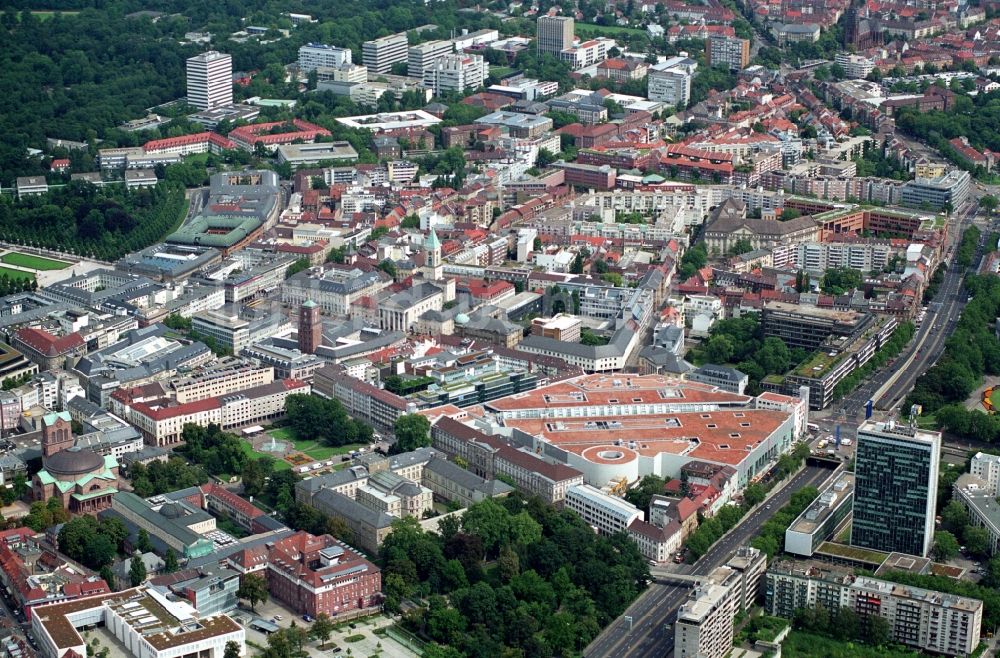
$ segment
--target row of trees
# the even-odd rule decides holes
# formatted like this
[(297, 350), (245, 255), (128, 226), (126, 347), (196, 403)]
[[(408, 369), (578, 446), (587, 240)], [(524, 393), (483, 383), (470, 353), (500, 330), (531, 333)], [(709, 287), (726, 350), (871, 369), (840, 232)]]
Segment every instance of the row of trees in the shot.
[(472, 506), (462, 518), (446, 517), (441, 520), (439, 534), (424, 532), (414, 518), (397, 520), (380, 553), (387, 609), (398, 609), (404, 599), (420, 599), (420, 605), (404, 614), (404, 624), (416, 633), (452, 651), (442, 651), (439, 655), (481, 657), (503, 655), (506, 650), (542, 658), (579, 653), (598, 633), (601, 627), (620, 614), (649, 582), (648, 567), (634, 543), (623, 533), (610, 537), (598, 537), (573, 511), (558, 511), (537, 498), (527, 499), (516, 493), (500, 501), (488, 499)]
[[(797, 517), (819, 496), (817, 488), (809, 486), (801, 489), (793, 494), (788, 504), (782, 507), (761, 529), (758, 535), (752, 539), (751, 545), (766, 553), (770, 559), (784, 550), (784, 539), (786, 530)], [(808, 454), (808, 447), (805, 453)]]
[(372, 438), (372, 428), (366, 424), (349, 417), (342, 404), (334, 399), (326, 399), (310, 395), (295, 394), (287, 397), (286, 404), (286, 422), (298, 440), (316, 440), (331, 446), (337, 446), (370, 442)]
[(887, 363), (901, 353), (913, 337), (915, 330), (914, 325), (908, 321), (897, 326), (891, 337), (873, 355), (865, 365), (857, 369), (838, 383), (833, 392), (834, 400), (840, 399), (854, 390), (859, 385)]
[(0, 203), (0, 232), (8, 242), (38, 246), (111, 260), (154, 243), (162, 238), (180, 220), (185, 201), (183, 185), (164, 182), (154, 187), (128, 190), (121, 184), (99, 188), (84, 181), (74, 181), (61, 188), (55, 188), (46, 194), (20, 198), (14, 203)]
[(979, 411), (969, 412), (943, 408), (955, 404), (962, 405), (979, 383), (984, 374), (1000, 375), (1000, 343), (993, 330), (996, 317), (1000, 316), (1000, 281), (997, 277), (971, 275), (966, 277), (964, 285), (970, 296), (954, 331), (945, 344), (945, 350), (935, 365), (919, 378), (907, 399), (905, 407), (914, 404), (922, 405), (925, 413), (942, 413), (941, 424), (954, 433), (992, 441), (1000, 437), (996, 432), (996, 424)]

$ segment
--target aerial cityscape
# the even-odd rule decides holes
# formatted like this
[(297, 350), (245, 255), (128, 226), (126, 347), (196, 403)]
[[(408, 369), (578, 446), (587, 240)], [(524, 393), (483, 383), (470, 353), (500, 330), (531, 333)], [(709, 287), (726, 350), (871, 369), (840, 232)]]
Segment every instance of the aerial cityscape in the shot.
[(891, 658), (1000, 657), (1000, 0), (494, 0), (228, 1), (39, 0), (0, 7), (0, 508), (0, 658)]

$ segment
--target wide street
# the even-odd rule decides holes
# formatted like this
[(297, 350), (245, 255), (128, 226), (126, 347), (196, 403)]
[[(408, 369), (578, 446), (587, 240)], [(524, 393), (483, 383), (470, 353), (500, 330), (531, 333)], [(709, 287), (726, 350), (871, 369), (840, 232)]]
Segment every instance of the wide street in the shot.
[[(653, 582), (647, 590), (617, 619), (602, 632), (584, 651), (584, 658), (662, 658), (673, 654), (673, 626), (678, 608), (688, 595), (690, 588), (678, 585)], [(718, 566), (725, 563), (738, 547), (748, 542), (775, 513), (790, 500), (792, 494), (806, 486), (818, 486), (832, 474), (832, 469), (816, 466), (807, 466), (777, 493), (746, 516), (739, 524), (720, 540), (695, 564), (682, 566), (675, 570), (679, 574), (705, 575)], [(632, 621), (630, 630), (626, 617), (631, 617)]]

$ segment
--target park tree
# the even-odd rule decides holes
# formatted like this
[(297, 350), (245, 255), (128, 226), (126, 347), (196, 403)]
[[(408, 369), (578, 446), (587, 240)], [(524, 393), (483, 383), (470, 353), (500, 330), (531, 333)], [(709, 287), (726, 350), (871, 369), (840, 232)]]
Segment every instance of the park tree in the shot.
[(223, 658), (240, 658), (240, 644), (234, 641), (228, 641), (225, 646)]
[(268, 590), (267, 583), (263, 575), (256, 574), (247, 574), (243, 579), (237, 591), (237, 598), (245, 600), (250, 604), (251, 610), (255, 611), (255, 607), (257, 603), (265, 603), (268, 599)]
[(132, 557), (129, 572), (129, 579), (132, 587), (137, 587), (146, 581), (147, 571), (141, 555), (137, 554)]
[(425, 416), (418, 414), (406, 414), (399, 417), (394, 424), (394, 434), (397, 442), (392, 446), (394, 454), (409, 452), (421, 447), (431, 446), (430, 423)]
[(140, 528), (138, 535), (136, 546), (135, 549), (141, 553), (147, 553), (152, 551), (153, 549), (149, 534), (145, 528)]
[(330, 617), (325, 613), (319, 613), (313, 622), (309, 632), (310, 637), (321, 642), (320, 648), (323, 649), (326, 643), (330, 638), (334, 630), (334, 624)]
[(953, 534), (945, 530), (935, 532), (934, 539), (933, 551), (937, 559), (942, 560), (947, 560), (957, 555), (959, 551), (959, 543)]
[(998, 207), (998, 199), (993, 195), (984, 195), (979, 201), (981, 207), (991, 213)]
[(177, 555), (172, 547), (167, 549), (164, 558), (164, 571), (167, 573), (173, 573), (177, 571), (179, 567), (178, 562)]

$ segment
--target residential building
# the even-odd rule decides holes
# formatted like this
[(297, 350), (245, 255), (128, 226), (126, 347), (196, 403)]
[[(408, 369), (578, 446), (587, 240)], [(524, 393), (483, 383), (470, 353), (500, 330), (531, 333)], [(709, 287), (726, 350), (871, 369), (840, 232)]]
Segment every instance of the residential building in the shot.
[(407, 61), (408, 42), (405, 33), (399, 33), (364, 42), (362, 47), (363, 63), (367, 68), (370, 74), (384, 74), (390, 72), (394, 63)]
[(489, 74), (489, 65), (481, 55), (470, 55), (460, 54), (439, 56), (423, 69), (423, 85), (432, 90), (435, 96), (451, 92), (460, 93), (468, 89), (475, 89), (481, 87)]
[(48, 184), (46, 180), (43, 176), (29, 176), (27, 177), (17, 177), (15, 184), (18, 197), (46, 194), (48, 191)]
[(922, 430), (904, 424), (868, 421), (858, 428), (855, 458), (855, 484), (851, 544), (875, 550), (925, 556), (929, 553), (934, 535), (941, 433)]
[(706, 39), (706, 66), (726, 66), (733, 71), (742, 70), (748, 66), (750, 58), (750, 41), (741, 38), (712, 34)]
[(173, 600), (152, 588), (141, 587), (112, 593), (107, 593), (36, 608), (31, 620), (31, 630), (39, 646), (39, 654), (44, 658), (86, 657), (91, 654), (88, 641), (80, 633), (85, 628), (102, 627), (116, 639), (125, 654), (136, 658), (177, 658), (194, 655), (204, 658), (223, 658), (228, 642), (236, 643), (241, 656), (246, 652), (244, 628), (225, 615), (201, 616), (188, 602)]
[(425, 74), (434, 64), (437, 59), (443, 56), (454, 52), (453, 42), (446, 40), (434, 40), (408, 47), (407, 75), (412, 78), (426, 79)]
[(232, 59), (230, 55), (214, 51), (209, 51), (192, 57), (187, 60), (186, 68), (187, 76), (187, 99), (189, 104), (201, 110), (206, 110), (221, 106), (233, 104)]
[(1000, 455), (996, 455), (979, 452), (972, 457), (970, 464), (970, 473), (986, 483), (987, 491), (993, 495), (1000, 495)]
[(784, 548), (786, 552), (805, 557), (811, 557), (821, 544), (834, 536), (852, 510), (853, 503), (854, 475), (848, 471), (840, 474), (832, 484), (820, 493), (819, 497), (796, 518), (786, 530)]
[(298, 53), (298, 65), (301, 73), (308, 73), (321, 67), (336, 68), (352, 64), (352, 53), (350, 49), (315, 43), (310, 43), (300, 47)]
[(726, 658), (733, 648), (734, 622), (736, 615), (747, 611), (757, 597), (766, 569), (766, 555), (751, 547), (741, 547), (726, 565), (713, 570), (705, 581), (695, 587), (678, 611), (675, 624), (674, 647), (673, 654), (679, 658)]
[(647, 78), (647, 99), (662, 102), (672, 107), (676, 107), (680, 105), (686, 106), (690, 99), (692, 78), (698, 64), (687, 57), (672, 57), (663, 62), (650, 66)]
[(315, 371), (313, 384), (317, 394), (340, 401), (349, 414), (381, 430), (391, 430), (396, 420), (411, 410), (416, 412), (416, 407), (398, 395), (372, 385), (362, 380), (350, 376), (340, 367), (330, 364)]
[(866, 78), (872, 71), (875, 65), (873, 61), (869, 58), (851, 53), (840, 52), (835, 55), (835, 64), (839, 65), (844, 69), (847, 79), (859, 79)]
[(571, 47), (574, 39), (574, 19), (570, 17), (556, 16), (542, 16), (537, 19), (536, 30), (536, 50), (539, 55), (549, 53), (558, 57), (562, 51)]
[(766, 575), (764, 609), (770, 614), (792, 619), (798, 609), (821, 606), (832, 612), (846, 606), (863, 619), (873, 615), (881, 616), (890, 630), (892, 641), (924, 652), (954, 656), (971, 656), (979, 645), (983, 611), (983, 601), (900, 584), (865, 576), (855, 576), (852, 571), (825, 563), (784, 560), (772, 565)]

